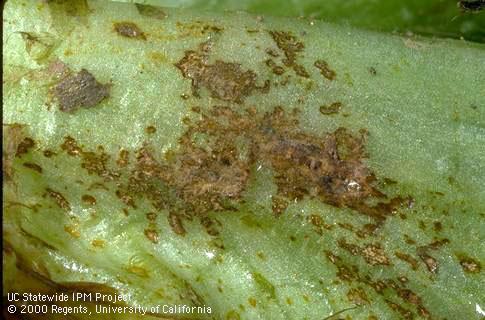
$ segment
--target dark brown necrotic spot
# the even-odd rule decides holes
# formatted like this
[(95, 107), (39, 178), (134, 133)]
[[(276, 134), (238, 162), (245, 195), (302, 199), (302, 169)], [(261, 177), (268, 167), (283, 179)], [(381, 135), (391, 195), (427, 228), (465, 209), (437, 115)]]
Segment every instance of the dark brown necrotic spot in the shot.
[(145, 235), (148, 240), (155, 244), (159, 242), (159, 235), (158, 231), (157, 231), (153, 229), (147, 228), (149, 229), (145, 229), (144, 232)]
[(42, 167), (37, 164), (29, 162), (25, 162), (24, 164), (23, 162), (23, 166), (27, 168), (31, 169), (39, 173), (42, 173)]
[(28, 153), (30, 149), (32, 149), (35, 145), (35, 144), (34, 140), (28, 137), (26, 137), (18, 144), (15, 156), (20, 157), (24, 154)]
[(335, 102), (329, 105), (324, 105), (320, 106), (319, 111), (324, 115), (330, 115), (338, 113), (341, 109), (342, 107), (342, 103), (340, 102)]
[(362, 249), (362, 254), (364, 258), (367, 262), (368, 263), (372, 265), (389, 265), (390, 263), (388, 258), (385, 254), (384, 250), (380, 247), (380, 245), (371, 244), (369, 245), (368, 245)]
[(369, 299), (364, 289), (359, 287), (360, 288), (353, 288), (348, 291), (347, 296), (348, 300), (356, 305), (361, 305), (370, 303)]
[(479, 12), (480, 11), (485, 9), (485, 0), (477, 0), (475, 1), (469, 0), (467, 1), (459, 1), (458, 3), (458, 7), (463, 11)]
[(266, 65), (270, 68), (271, 68), (272, 72), (277, 75), (282, 75), (285, 71), (285, 69), (283, 67), (279, 66), (271, 59), (267, 59), (265, 62)]
[(314, 66), (319, 69), (321, 74), (327, 79), (333, 81), (331, 80), (335, 80), (336, 76), (336, 72), (331, 69), (330, 68), (327, 62), (323, 60), (317, 60), (316, 62), (315, 60)]
[(464, 271), (468, 273), (479, 273), (481, 270), (481, 263), (476, 260), (470, 257), (460, 255), (459, 260), (460, 260), (460, 264)]
[(369, 265), (390, 265), (390, 262), (383, 249), (377, 244), (369, 244), (364, 247), (361, 247), (357, 245), (346, 242), (343, 238), (338, 241), (339, 246), (349, 252), (353, 255), (359, 255), (363, 257)]
[(70, 212), (71, 208), (69, 203), (66, 199), (60, 192), (55, 191), (50, 188), (46, 188), (47, 195), (53, 199), (60, 208), (65, 210)]
[[(309, 74), (303, 66), (297, 63), (297, 59), (298, 55), (302, 52), (304, 48), (304, 44), (298, 40), (295, 36), (288, 32), (282, 31), (269, 31), (271, 36), (280, 50), (282, 50), (286, 58), (282, 61), (284, 65), (293, 69), (297, 75), (305, 78), (309, 78)], [(268, 51), (267, 49), (267, 53), (273, 56), (276, 56), (271, 54), (274, 51)]]
[(149, 126), (145, 128), (145, 132), (148, 134), (154, 134), (156, 132), (156, 128), (153, 126)]
[(408, 254), (396, 251), (395, 253), (396, 257), (406, 262), (410, 265), (413, 270), (417, 270), (418, 266), (418, 261), (410, 255)]
[(134, 23), (132, 22), (118, 22), (113, 24), (114, 30), (121, 36), (129, 38), (142, 40), (146, 40), (146, 37), (142, 30)]
[(174, 233), (178, 234), (179, 235), (184, 235), (186, 232), (185, 228), (184, 228), (181, 217), (178, 214), (171, 212), (168, 217), (169, 224)]
[(81, 71), (75, 74), (71, 74), (67, 76), (53, 88), (54, 95), (58, 102), (60, 110), (64, 112), (72, 112), (81, 107), (86, 108), (95, 106), (109, 96), (110, 88), (110, 84), (102, 84), (97, 81), (91, 73), (84, 69), (81, 70)]
[(231, 102), (242, 103), (245, 97), (249, 95), (257, 88), (255, 83), (257, 75), (251, 70), (243, 70), (240, 64), (229, 62), (225, 62), (218, 60), (213, 64), (208, 64), (208, 57), (206, 53), (201, 53), (194, 51), (187, 51), (184, 56), (175, 66), (182, 72), (183, 76), (192, 80), (192, 87), (193, 95), (197, 97), (200, 96), (198, 92), (200, 87), (204, 87), (209, 90), (212, 97)]
[(119, 152), (117, 161), (116, 162), (118, 166), (122, 168), (127, 166), (129, 162), (129, 151), (124, 149), (121, 149)]
[(86, 195), (82, 195), (81, 200), (85, 203), (92, 206), (96, 204), (96, 198), (90, 195), (84, 194)]
[(423, 261), (427, 268), (431, 273), (437, 273), (438, 271), (438, 263), (436, 259), (430, 255), (425, 251), (420, 251), (419, 250), (418, 255), (422, 261)]
[(57, 154), (51, 150), (47, 150), (49, 149), (43, 151), (43, 155), (47, 158), (51, 158), (53, 156)]

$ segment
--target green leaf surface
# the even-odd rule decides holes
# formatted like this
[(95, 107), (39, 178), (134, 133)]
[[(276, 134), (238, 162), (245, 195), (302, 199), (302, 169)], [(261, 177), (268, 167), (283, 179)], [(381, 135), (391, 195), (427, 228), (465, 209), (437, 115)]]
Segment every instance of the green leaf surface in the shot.
[[(470, 41), (485, 42), (485, 11), (460, 9), (459, 1), (447, 0), (348, 0), (344, 1), (334, 0), (305, 0), (295, 1), (273, 0), (266, 1), (250, 0), (185, 0), (181, 1), (167, 0), (124, 0), (124, 2), (131, 2), (150, 5), (156, 5), (179, 8), (189, 8), (219, 12), (241, 10), (257, 14), (291, 17), (307, 17), (342, 24), (348, 24), (356, 27), (379, 31), (404, 33), (411, 32), (422, 35), (449, 38), (463, 38)], [(480, 2), (480, 0), (462, 1), (463, 2)]]

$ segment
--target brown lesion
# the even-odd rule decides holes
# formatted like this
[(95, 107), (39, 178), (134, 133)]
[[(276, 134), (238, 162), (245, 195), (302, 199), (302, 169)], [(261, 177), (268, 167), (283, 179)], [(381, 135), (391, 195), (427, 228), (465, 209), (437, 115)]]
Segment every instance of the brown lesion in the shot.
[(116, 162), (119, 167), (122, 168), (126, 167), (129, 163), (129, 151), (125, 149), (121, 149), (119, 152), (117, 161)]
[(352, 288), (347, 292), (347, 296), (348, 300), (356, 305), (359, 305), (370, 304), (370, 301), (364, 289), (360, 287), (356, 288)]
[(477, 260), (473, 258), (463, 254), (458, 254), (459, 262), (463, 270), (467, 273), (480, 273), (481, 269), (481, 263)]
[[(269, 31), (269, 33), (275, 42), (278, 48), (283, 51), (285, 57), (282, 61), (285, 66), (292, 68), (297, 75), (306, 78), (310, 77), (309, 73), (306, 71), (305, 67), (297, 63), (297, 58), (300, 53), (303, 52), (304, 46), (303, 42), (299, 41), (294, 35), (289, 32), (283, 31)], [(265, 51), (273, 57), (277, 56), (272, 49)]]
[(147, 239), (153, 243), (156, 244), (159, 242), (159, 238), (160, 238), (159, 234), (157, 230), (150, 228), (148, 228), (144, 230), (144, 233)]
[(121, 36), (128, 38), (141, 40), (145, 40), (147, 39), (145, 34), (135, 23), (127, 21), (123, 21), (121, 22), (117, 22), (113, 24), (113, 27), (116, 33)]
[(358, 255), (363, 257), (368, 264), (373, 265), (383, 265), (388, 266), (391, 264), (389, 259), (380, 245), (381, 244), (368, 244), (363, 247), (355, 244), (349, 243), (343, 238), (338, 240), (338, 246), (354, 255)]
[(252, 94), (254, 90), (262, 90), (263, 92), (267, 90), (267, 85), (259, 88), (256, 84), (257, 74), (251, 70), (244, 70), (240, 64), (232, 62), (225, 62), (217, 59), (214, 63), (209, 63), (209, 57), (210, 45), (206, 43), (202, 43), (197, 51), (191, 50), (185, 52), (185, 56), (178, 62), (175, 65), (182, 73), (184, 77), (192, 79), (192, 92), (195, 97), (199, 97), (199, 90), (202, 86), (207, 89), (213, 98), (236, 103), (241, 104), (246, 97)]
[[(168, 219), (175, 233), (184, 235), (183, 221), (198, 216), (204, 224), (208, 212), (233, 210), (241, 201), (249, 183), (250, 170), (256, 163), (273, 169), (277, 192), (273, 197), (273, 211), (276, 217), (284, 212), (289, 202), (307, 197), (316, 198), (332, 206), (349, 208), (376, 219), (367, 232), (371, 233), (406, 200), (398, 197), (388, 200), (386, 195), (378, 190), (375, 176), (364, 163), (366, 134), (364, 130), (356, 135), (343, 128), (322, 136), (306, 133), (299, 128), (298, 114), (296, 110), (288, 113), (278, 106), (271, 112), (259, 113), (253, 108), (236, 111), (226, 106), (215, 106), (208, 110), (197, 109), (199, 120), (187, 123), (187, 131), (180, 137), (178, 149), (166, 153), (165, 158), (157, 158), (148, 143), (136, 152), (136, 160), (126, 182), (118, 185), (117, 196), (128, 206), (135, 207), (139, 196), (148, 199), (156, 210), (166, 210), (170, 213)], [(387, 265), (389, 261), (377, 244), (360, 250), (369, 263)], [(85, 152), (71, 139), (66, 138), (63, 148), (70, 154), (85, 157)], [(104, 160), (89, 168), (94, 172), (103, 172), (106, 168)], [(316, 231), (322, 234), (324, 226), (318, 225)]]
[(81, 198), (82, 202), (88, 205), (93, 206), (97, 203), (95, 202), (97, 202), (95, 197), (87, 194), (83, 194)]
[(409, 254), (397, 251), (396, 250), (395, 255), (396, 257), (403, 261), (404, 261), (410, 265), (413, 270), (417, 270), (418, 266), (418, 260), (417, 260), (410, 255)]
[(40, 174), (41, 174), (43, 170), (41, 166), (35, 163), (31, 162), (26, 162), (22, 164), (24, 165), (23, 166), (30, 169), (35, 171)]

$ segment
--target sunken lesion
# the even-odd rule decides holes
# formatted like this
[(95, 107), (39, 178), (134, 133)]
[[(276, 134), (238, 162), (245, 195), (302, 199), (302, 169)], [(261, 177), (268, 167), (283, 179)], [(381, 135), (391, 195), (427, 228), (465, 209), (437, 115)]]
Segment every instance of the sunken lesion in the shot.
[(139, 40), (146, 40), (147, 38), (145, 34), (138, 25), (132, 22), (127, 21), (123, 21), (121, 22), (117, 22), (113, 24), (113, 28), (115, 32), (119, 35), (123, 37)]

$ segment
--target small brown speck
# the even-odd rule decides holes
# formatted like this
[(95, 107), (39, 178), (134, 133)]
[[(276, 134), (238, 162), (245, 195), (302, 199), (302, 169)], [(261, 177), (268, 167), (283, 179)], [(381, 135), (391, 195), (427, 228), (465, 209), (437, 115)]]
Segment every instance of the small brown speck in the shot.
[(438, 271), (438, 264), (435, 258), (434, 258), (425, 252), (420, 252), (418, 255), (425, 264), (428, 270), (433, 273), (437, 273)]
[(359, 287), (360, 288), (353, 288), (348, 291), (347, 296), (348, 300), (356, 305), (361, 305), (368, 304), (370, 303), (368, 298), (367, 295), (363, 289)]
[(80, 154), (82, 151), (82, 150), (77, 144), (77, 143), (74, 138), (70, 137), (71, 136), (67, 136), (65, 137), (64, 138), (64, 142), (61, 146), (61, 149), (65, 151), (70, 155), (72, 156), (76, 156)]
[(62, 194), (53, 190), (49, 188), (47, 188), (46, 191), (49, 196), (53, 199), (60, 208), (65, 210), (70, 212), (71, 208), (69, 203), (66, 199)]
[(436, 221), (433, 223), (433, 227), (436, 232), (440, 232), (442, 229), (442, 223), (438, 221)]
[(468, 257), (461, 257), (460, 260), (460, 264), (465, 272), (470, 273), (479, 273), (481, 270), (481, 266), (479, 262), (472, 258)]
[(91, 245), (98, 248), (103, 248), (105, 245), (105, 241), (100, 239), (94, 239), (91, 241)]
[(71, 225), (68, 225), (64, 226), (64, 231), (68, 233), (73, 237), (75, 238), (79, 238), (80, 237), (80, 233), (76, 228), (76, 227)]
[(142, 40), (146, 40), (146, 36), (145, 35), (142, 31), (135, 23), (129, 22), (117, 22), (119, 23), (114, 23), (114, 30), (120, 35), (124, 37)]
[(94, 197), (90, 195), (82, 195), (81, 200), (85, 203), (89, 205), (94, 206), (96, 204), (96, 200), (95, 197)]
[(327, 79), (332, 81), (335, 80), (336, 76), (336, 72), (331, 69), (330, 68), (327, 62), (323, 60), (317, 60), (313, 65), (319, 69), (321, 74)]
[(149, 126), (145, 128), (145, 132), (148, 134), (154, 134), (156, 132), (156, 128), (153, 126)]
[(256, 307), (257, 302), (255, 301), (257, 300), (251, 297), (248, 299), (249, 304), (253, 307)]
[(118, 166), (121, 167), (126, 167), (127, 163), (128, 165), (129, 157), (129, 151), (125, 150), (126, 149), (121, 149), (119, 153), (117, 161), (116, 161)]
[(410, 264), (412, 269), (415, 270), (417, 270), (418, 266), (418, 261), (408, 254), (399, 252), (396, 251), (395, 253), (396, 257)]
[(374, 67), (370, 67), (369, 69), (369, 73), (374, 76), (377, 75), (377, 72), (375, 68)]
[(21, 156), (29, 152), (29, 150), (35, 146), (35, 144), (34, 140), (28, 137), (26, 137), (19, 143), (16, 152), (15, 156)]
[(170, 213), (168, 217), (170, 226), (174, 232), (175, 233), (179, 235), (184, 235), (186, 232), (184, 227), (183, 226), (182, 221), (179, 215), (174, 213)]
[(22, 164), (24, 165), (23, 166), (27, 168), (31, 169), (39, 173), (42, 173), (42, 167), (34, 163), (26, 162)]
[(50, 158), (55, 155), (56, 155), (56, 153), (50, 150), (44, 150), (43, 154), (45, 157)]
[(150, 212), (146, 214), (146, 218), (151, 222), (155, 222), (156, 218), (157, 218), (157, 214), (154, 212)]
[(340, 102), (335, 102), (329, 105), (324, 105), (320, 106), (319, 111), (324, 115), (330, 115), (338, 113), (341, 109), (342, 107), (342, 103)]
[(277, 57), (280, 55), (276, 52), (277, 51), (271, 48), (267, 48), (265, 51), (267, 54), (273, 57)]
[(388, 265), (390, 264), (389, 260), (385, 254), (383, 249), (380, 246), (376, 245), (367, 245), (362, 251), (362, 253), (365, 259), (369, 264), (374, 265)]
[(153, 243), (158, 243), (159, 239), (159, 235), (157, 231), (152, 229), (146, 229), (145, 228), (144, 233), (148, 240), (149, 240)]

